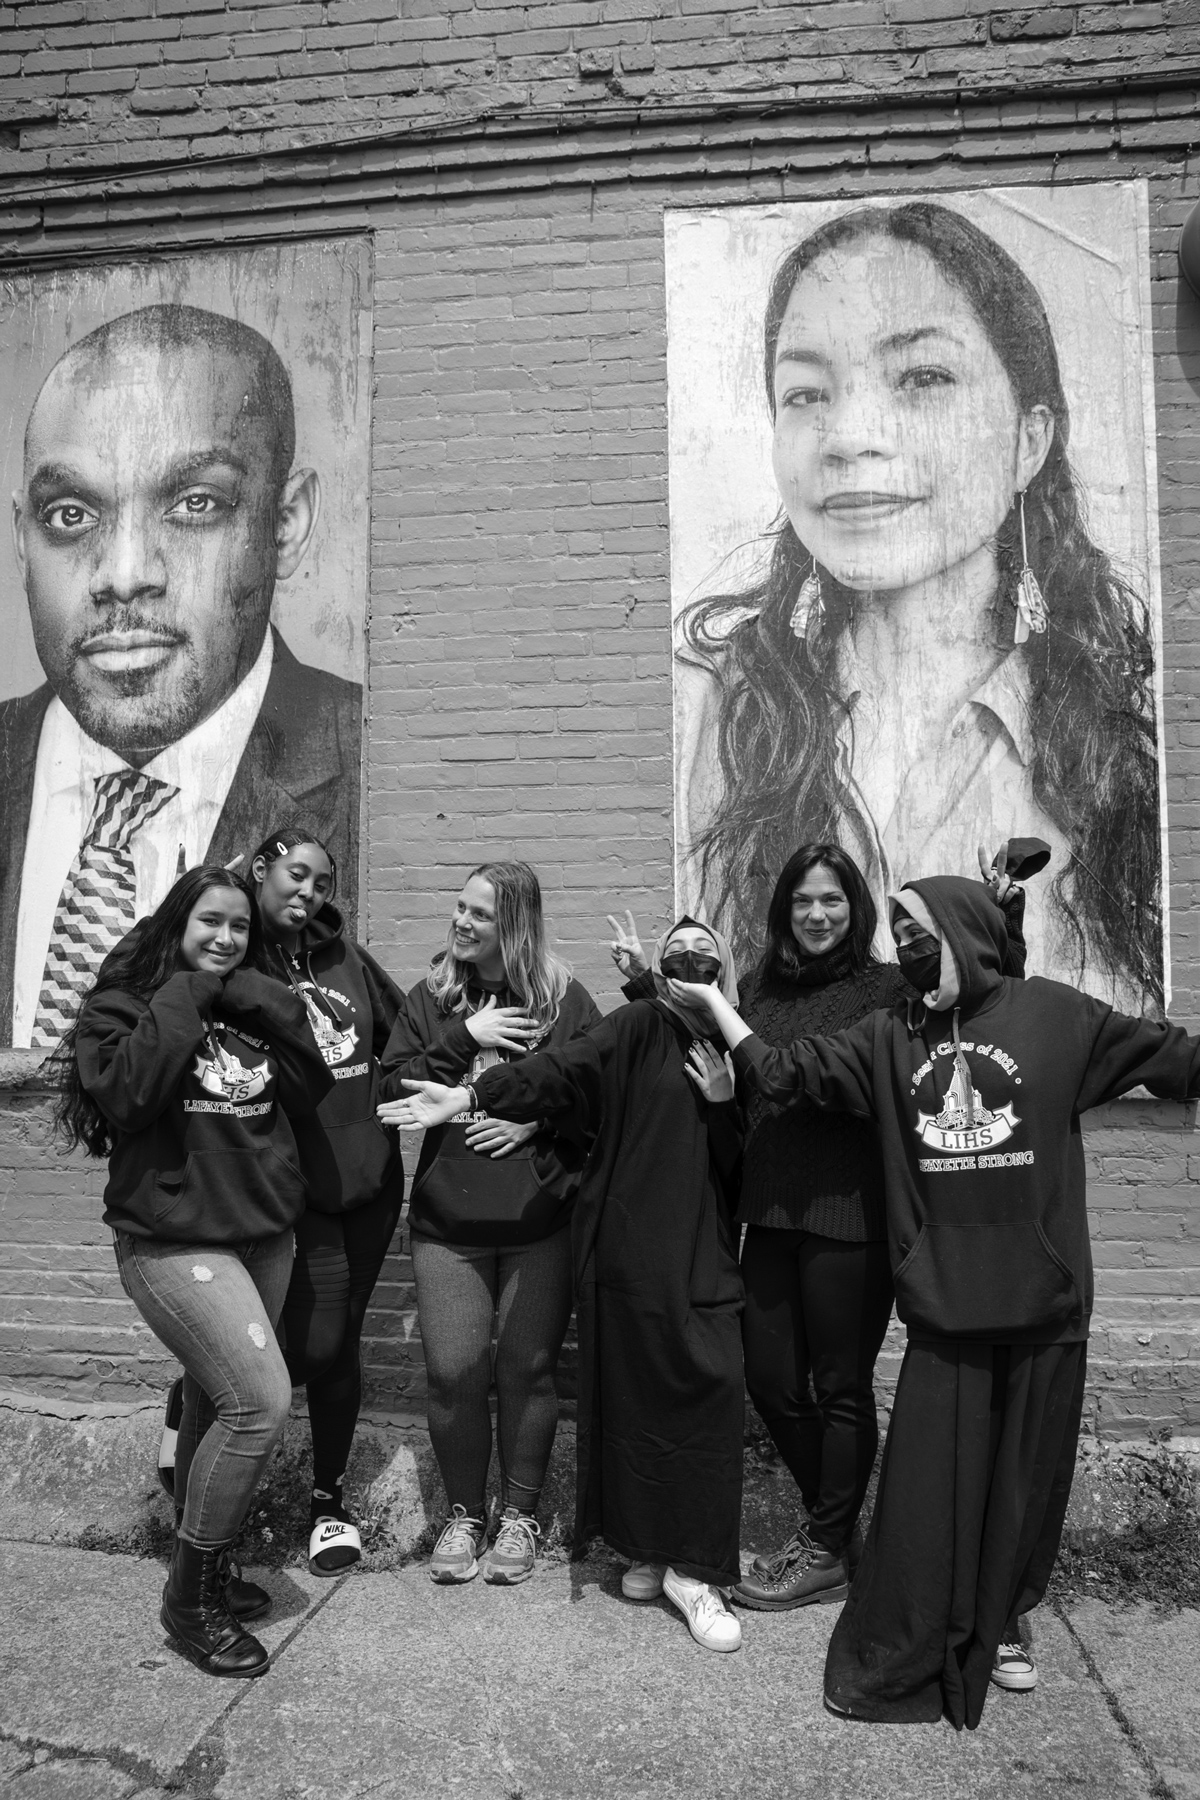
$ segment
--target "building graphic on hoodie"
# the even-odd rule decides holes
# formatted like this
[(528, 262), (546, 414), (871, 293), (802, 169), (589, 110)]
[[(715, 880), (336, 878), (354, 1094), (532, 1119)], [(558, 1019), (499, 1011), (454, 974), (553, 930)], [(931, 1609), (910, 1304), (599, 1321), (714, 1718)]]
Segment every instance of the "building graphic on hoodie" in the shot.
[[(1021, 1123), (1011, 1102), (997, 1108), (987, 1108), (973, 1082), (965, 1055), (976, 1047), (968, 1042), (958, 1046), (953, 1073), (940, 1110), (935, 1115), (917, 1110), (916, 1133), (930, 1149), (961, 1155), (994, 1148), (1006, 1142)], [(944, 1049), (953, 1050), (956, 1046), (949, 1044)]]
[[(235, 1108), (263, 1093), (273, 1077), (268, 1064), (246, 1065), (213, 1037), (209, 1037), (209, 1055), (197, 1052), (193, 1073), (206, 1093), (224, 1100)], [(195, 1110), (195, 1104), (185, 1099), (185, 1110)]]

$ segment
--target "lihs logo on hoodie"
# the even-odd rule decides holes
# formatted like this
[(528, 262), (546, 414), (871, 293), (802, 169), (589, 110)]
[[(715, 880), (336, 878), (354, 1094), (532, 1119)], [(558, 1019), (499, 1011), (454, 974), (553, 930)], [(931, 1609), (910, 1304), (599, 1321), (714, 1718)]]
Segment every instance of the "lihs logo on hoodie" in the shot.
[(937, 1045), (930, 1058), (914, 1073), (912, 1088), (913, 1096), (926, 1076), (934, 1071), (937, 1059), (953, 1058), (952, 1075), (938, 1113), (917, 1112), (916, 1134), (929, 1148), (955, 1156), (993, 1149), (1005, 1143), (1021, 1123), (1012, 1103), (989, 1110), (971, 1080), (965, 1052), (987, 1056), (1020, 1086), (1017, 1064), (1007, 1054), (993, 1045), (947, 1042)]
[[(346, 996), (331, 988), (321, 989), (314, 981), (305, 981), (298, 984), (296, 989), (304, 1003), (317, 1046), (325, 1062), (338, 1073), (340, 1064), (345, 1064), (358, 1046), (358, 1029), (352, 1024), (343, 1029), (334, 1018), (320, 1008), (313, 999), (314, 992), (321, 993), (324, 998), (337, 1001), (352, 1014), (356, 1009)], [(347, 1075), (363, 1073), (368, 1066), (364, 1063), (352, 1070), (343, 1071)]]
[[(229, 1109), (236, 1109), (263, 1093), (273, 1074), (267, 1064), (246, 1065), (212, 1038), (209, 1045), (211, 1055), (197, 1054), (193, 1070), (203, 1090), (224, 1102)], [(185, 1100), (185, 1111), (219, 1110), (203, 1103)], [(265, 1112), (270, 1110), (270, 1104), (253, 1110)]]

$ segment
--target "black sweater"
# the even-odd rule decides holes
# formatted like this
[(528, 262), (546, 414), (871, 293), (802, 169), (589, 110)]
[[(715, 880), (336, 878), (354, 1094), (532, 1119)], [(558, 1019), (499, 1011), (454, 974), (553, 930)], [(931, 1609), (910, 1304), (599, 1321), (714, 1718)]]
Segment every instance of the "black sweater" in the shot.
[(1200, 1044), (1178, 1027), (1127, 1017), (1075, 989), (1039, 977), (1024, 983), (1001, 975), (1004, 922), (979, 883), (941, 877), (907, 884), (922, 897), (949, 942), (961, 983), (958, 1006), (933, 1013), (916, 1002), (872, 1014), (847, 1031), (774, 1050), (752, 1036), (734, 1050), (735, 1065), (771, 1102), (786, 1104), (803, 1096), (819, 1106), (877, 1121), (883, 1150), (888, 1231), (899, 1317), (913, 1338), (1035, 1343), (1071, 1342), (1086, 1338), (1094, 1298), (1080, 1114), (1143, 1083), (1161, 1097), (1182, 1100), (1200, 1095)]
[(288, 1228), (304, 1207), (306, 1176), (292, 1127), (319, 1105), (333, 1084), (297, 996), (260, 972), (239, 968), (224, 979), (216, 974), (186, 971), (171, 976), (148, 1001), (118, 988), (104, 989), (85, 1000), (79, 1020), (76, 1053), (81, 1082), (111, 1124), (115, 1141), (105, 1191), (104, 1223), (135, 1235), (182, 1243), (230, 1244), (272, 1236)]
[[(855, 1243), (886, 1239), (882, 1156), (877, 1132), (871, 1122), (802, 1103), (779, 1113), (751, 1086), (747, 1100), (747, 1127), (738, 1223), (803, 1231)], [(830, 1034), (850, 1027), (875, 1010), (891, 1008), (907, 990), (897, 965), (874, 963), (862, 971), (813, 987), (764, 979), (758, 971), (741, 984), (741, 1013), (758, 1038), (775, 1049), (797, 1039)]]

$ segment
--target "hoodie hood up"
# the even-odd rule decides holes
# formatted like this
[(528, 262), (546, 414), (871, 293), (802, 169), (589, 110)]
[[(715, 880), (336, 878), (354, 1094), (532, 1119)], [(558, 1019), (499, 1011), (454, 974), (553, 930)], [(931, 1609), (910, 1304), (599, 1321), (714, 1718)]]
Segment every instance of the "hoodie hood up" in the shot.
[(932, 1011), (945, 1011), (957, 1007), (969, 1013), (1003, 985), (1002, 969), (1008, 941), (1005, 917), (982, 883), (957, 876), (937, 876), (908, 883), (893, 900), (893, 915), (898, 906), (929, 931), (931, 925), (944, 950), (939, 988), (925, 1001)]

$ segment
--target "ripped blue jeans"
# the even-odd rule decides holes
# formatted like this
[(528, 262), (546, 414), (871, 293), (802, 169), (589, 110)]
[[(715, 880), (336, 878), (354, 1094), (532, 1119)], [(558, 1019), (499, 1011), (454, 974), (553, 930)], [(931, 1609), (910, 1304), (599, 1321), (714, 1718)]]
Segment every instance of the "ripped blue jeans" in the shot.
[(183, 1498), (182, 1538), (203, 1549), (231, 1543), (241, 1526), (268, 1457), (282, 1433), (290, 1405), (291, 1381), (274, 1333), (294, 1266), (291, 1229), (274, 1237), (235, 1246), (174, 1244), (115, 1231), (115, 1251), (123, 1288), (145, 1321), (184, 1368), (183, 1411), (176, 1452), (175, 1489), (177, 1503)]

